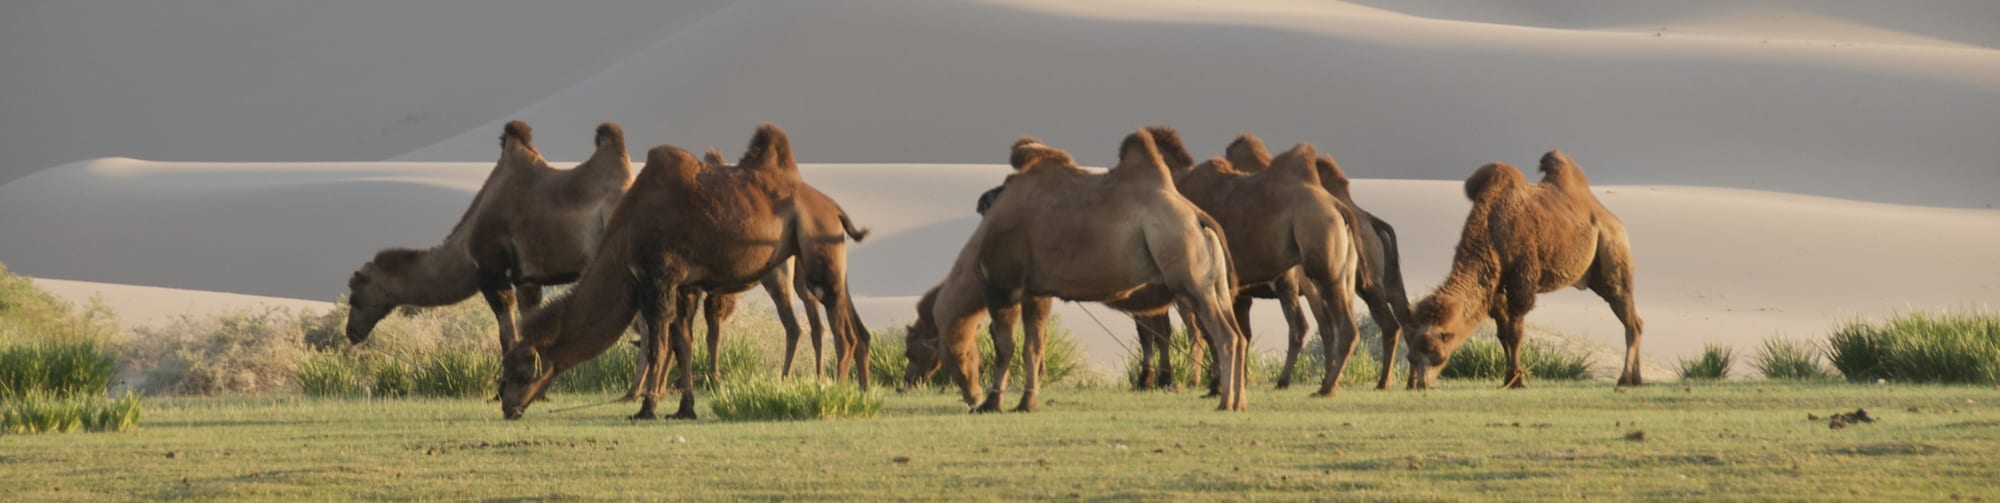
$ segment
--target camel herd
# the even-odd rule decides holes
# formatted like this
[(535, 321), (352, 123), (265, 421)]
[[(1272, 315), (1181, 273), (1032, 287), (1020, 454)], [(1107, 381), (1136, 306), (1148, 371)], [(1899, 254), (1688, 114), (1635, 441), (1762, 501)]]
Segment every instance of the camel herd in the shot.
[[(1488, 317), (1494, 318), (1508, 362), (1506, 387), (1521, 387), (1528, 377), (1520, 362), (1524, 320), (1537, 294), (1568, 286), (1591, 289), (1606, 300), (1626, 329), (1627, 350), (1619, 385), (1638, 385), (1641, 323), (1634, 309), (1630, 252), (1623, 226), (1590, 192), (1582, 170), (1558, 150), (1543, 156), (1536, 185), (1507, 163), (1483, 165), (1464, 185), (1473, 204), (1445, 283), (1411, 308), (1402, 282), (1395, 228), (1354, 204), (1346, 177), (1334, 160), (1304, 142), (1273, 157), (1255, 136), (1242, 135), (1221, 156), (1196, 163), (1173, 128), (1150, 127), (1128, 134), (1119, 145), (1117, 165), (1104, 172), (1080, 169), (1069, 153), (1026, 136), (1013, 144), (1008, 161), (1015, 173), (978, 199), (981, 220), (941, 281), (922, 296), (906, 340), (907, 384), (944, 369), (973, 411), (1000, 411), (1021, 324), (1026, 363), (1017, 411), (1036, 411), (1047, 322), (1053, 299), (1099, 302), (1132, 316), (1141, 342), (1140, 387), (1172, 387), (1170, 310), (1179, 312), (1200, 357), (1211, 356), (1218, 410), (1245, 411), (1251, 299), (1278, 299), (1290, 329), (1278, 388), (1290, 386), (1306, 334), (1306, 311), (1319, 326), (1326, 369), (1316, 395), (1331, 395), (1359, 337), (1352, 300), (1362, 299), (1383, 333), (1379, 389), (1389, 388), (1396, 346), (1407, 338), (1410, 389), (1430, 388), (1455, 349)], [(789, 378), (801, 334), (789, 297), (796, 294), (808, 308), (815, 378), (822, 377), (821, 334), (834, 334), (834, 379), (870, 384), (870, 336), (847, 293), (845, 244), (867, 236), (834, 200), (802, 181), (786, 133), (773, 125), (760, 126), (735, 166), (712, 149), (700, 158), (672, 145), (651, 148), (635, 178), (620, 126), (610, 122), (597, 127), (593, 156), (572, 169), (552, 169), (535, 148), (530, 127), (516, 120), (503, 127), (500, 158), (461, 219), (435, 248), (381, 250), (350, 277), (348, 338), (358, 345), (394, 307), (450, 305), (480, 293), (497, 316), (502, 353), (499, 399), (505, 418), (518, 419), (558, 375), (609, 350), (630, 325), (642, 335), (639, 368), (627, 397), (643, 403), (635, 418), (655, 418), (658, 399), (668, 394), (668, 363), (693, 370), (692, 322), (698, 308), (706, 320), (709, 369), (715, 369), (720, 325), (741, 292), (761, 284), (771, 297), (787, 333), (783, 375)], [(975, 330), (984, 319), (998, 359), (993, 375), (982, 383)], [(677, 418), (694, 419), (693, 371), (679, 373)], [(573, 283), (569, 293), (543, 304), (541, 287)]]

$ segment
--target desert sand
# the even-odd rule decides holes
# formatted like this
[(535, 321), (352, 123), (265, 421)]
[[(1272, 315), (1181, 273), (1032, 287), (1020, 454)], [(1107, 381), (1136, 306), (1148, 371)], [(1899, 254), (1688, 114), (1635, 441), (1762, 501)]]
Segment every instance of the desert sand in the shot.
[[(1109, 164), (1120, 136), (1147, 123), (1176, 125), (1198, 157), (1214, 156), (1235, 133), (1256, 132), (1277, 149), (1305, 140), (1334, 155), (1356, 180), (1355, 198), (1399, 230), (1409, 290), (1417, 296), (1442, 280), (1468, 206), (1458, 181), (1489, 160), (1528, 166), (1549, 147), (1569, 151), (1632, 233), (1648, 359), (1670, 361), (1712, 341), (1747, 349), (1767, 337), (1819, 338), (1837, 322), (1902, 310), (1989, 307), (2000, 300), (2000, 210), (2000, 141), (2000, 7), (1979, 1), (1531, 2), (1102, 1), (1009, 0), (982, 2), (606, 2), (589, 9), (540, 7), (506, 16), (491, 9), (402, 8), (379, 33), (284, 27), (322, 22), (330, 15), (300, 1), (257, 11), (207, 13), (214, 30), (162, 34), (70, 4), (20, 9), (0, 43), (29, 49), (1, 56), (0, 87), (0, 152), (0, 261), (73, 299), (97, 291), (132, 322), (259, 301), (307, 307), (342, 295), (347, 274), (381, 247), (434, 245), (452, 225), (491, 166), (501, 122), (526, 119), (551, 160), (582, 159), (596, 122), (621, 121), (635, 153), (655, 143), (736, 151), (759, 121), (790, 130), (806, 177), (876, 232), (852, 251), (851, 286), (870, 325), (880, 329), (913, 316), (914, 297), (939, 279), (976, 220), (974, 198), (1006, 176), (1005, 147), (1018, 135), (1035, 135), (1093, 165)], [(1609, 347), (1623, 346), (1617, 320), (1587, 291), (1546, 294), (1528, 322)], [(1096, 305), (1062, 303), (1058, 313), (1103, 370), (1114, 370), (1132, 341), (1129, 320)], [(1258, 347), (1280, 348), (1277, 309), (1260, 303)], [(285, 299), (198, 296), (143, 286)]]

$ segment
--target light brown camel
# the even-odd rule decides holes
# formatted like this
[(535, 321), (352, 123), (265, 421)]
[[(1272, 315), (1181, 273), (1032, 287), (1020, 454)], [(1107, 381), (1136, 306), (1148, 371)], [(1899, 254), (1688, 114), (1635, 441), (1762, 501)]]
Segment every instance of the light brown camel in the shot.
[(603, 232), (603, 220), (631, 184), (632, 172), (620, 126), (607, 121), (595, 130), (596, 150), (589, 159), (569, 170), (552, 169), (533, 146), (531, 129), (521, 121), (511, 121), (503, 128), (500, 159), (461, 218), (440, 245), (424, 250), (393, 248), (380, 251), (351, 276), (346, 334), (352, 343), (364, 343), (375, 325), (398, 305), (433, 306), (453, 304), (481, 292), (497, 318), (502, 352), (511, 347), (516, 338), (516, 301), (529, 310), (541, 302), (541, 287), (573, 282), (592, 254)]
[[(858, 377), (864, 390), (871, 384), (872, 373), (866, 364), (869, 333), (853, 305), (846, 287), (845, 240), (860, 242), (867, 237), (868, 229), (856, 227), (836, 201), (807, 184), (800, 184), (796, 194), (800, 259), (782, 264), (761, 282), (770, 297), (786, 333), (785, 359), (780, 375), (790, 377), (801, 332), (789, 298), (794, 290), (805, 306), (810, 325), (813, 374), (816, 379), (824, 375), (821, 340), (824, 329), (819, 313), (824, 308), (829, 319), (836, 316), (836, 306), (844, 305), (850, 333), (835, 333), (837, 381), (845, 382), (855, 358), (859, 357)], [(721, 325), (734, 310), (738, 292), (709, 291), (699, 293), (705, 323), (710, 380), (718, 379)], [(649, 345), (661, 339), (642, 340), (637, 374), (626, 399), (638, 399), (647, 388), (656, 393), (664, 392), (666, 372), (651, 372)], [(718, 169), (730, 169), (719, 150), (711, 149), (704, 153), (703, 161)]]
[[(1297, 297), (1296, 291), (1286, 291), (1294, 274), (1312, 288), (1304, 292), (1318, 320), (1322, 339), (1336, 343), (1324, 345), (1327, 374), (1315, 395), (1331, 395), (1337, 390), (1338, 376), (1358, 339), (1351, 307), (1360, 258), (1348, 214), (1339, 200), (1322, 188), (1315, 162), (1318, 154), (1310, 144), (1301, 143), (1268, 162), (1268, 166), (1254, 173), (1237, 172), (1227, 160), (1216, 158), (1195, 166), (1171, 128), (1150, 128), (1156, 138), (1165, 138), (1163, 152), (1181, 193), (1219, 221), (1228, 234), (1229, 250), (1242, 289), (1233, 296), (1234, 314), (1247, 339), (1251, 334), (1248, 317), (1255, 287), (1270, 289), (1262, 293), (1288, 301)], [(1293, 306), (1288, 313), (1295, 323), (1303, 321)], [(1302, 341), (1302, 322), (1293, 327)]]
[[(649, 150), (645, 167), (611, 216), (602, 244), (570, 294), (527, 316), (522, 326), (523, 339), (504, 357), (501, 393), (503, 416), (518, 419), (532, 400), (560, 374), (600, 354), (617, 342), (626, 323), (638, 314), (652, 333), (667, 333), (678, 366), (692, 369), (691, 337), (685, 330), (667, 330), (683, 316), (692, 316), (691, 291), (737, 291), (761, 280), (796, 253), (795, 194), (801, 182), (786, 134), (773, 125), (760, 126), (738, 169), (713, 169), (683, 149), (663, 145)], [(691, 372), (681, 372), (676, 386), (682, 390), (678, 411), (671, 417), (689, 419), (696, 417)], [(659, 395), (648, 394), (635, 418), (654, 418)], [(835, 332), (848, 330), (843, 317), (832, 317)], [(655, 359), (653, 368), (665, 368), (665, 362)], [(664, 359), (665, 350), (653, 356)]]
[[(1394, 355), (1402, 338), (1401, 323), (1411, 318), (1411, 310), (1400, 267), (1400, 255), (1394, 228), (1385, 221), (1361, 208), (1353, 199), (1348, 178), (1330, 155), (1321, 154), (1314, 162), (1323, 189), (1338, 199), (1356, 238), (1355, 243), (1361, 254), (1361, 265), (1355, 292), (1368, 307), (1372, 318), (1380, 329), (1382, 370), (1376, 388), (1387, 389), (1395, 366)], [(1271, 287), (1251, 293), (1261, 299), (1275, 294), (1285, 306), (1286, 317), (1291, 327), (1285, 363), (1277, 382), (1279, 389), (1289, 386), (1296, 361), (1305, 341), (1305, 331), (1295, 302), (1286, 302), (1284, 298), (1300, 290), (1296, 278), (1288, 277), (1272, 282)], [(1254, 135), (1243, 134), (1226, 147), (1226, 155), (1232, 166), (1241, 171), (1260, 172), (1270, 167), (1270, 157), (1261, 140)]]
[[(974, 411), (998, 411), (1013, 355), (1013, 314), (1018, 312), (1027, 325), (1026, 385), (1017, 411), (1036, 410), (1045, 331), (1040, 328), (1050, 298), (1085, 301), (1117, 301), (1156, 285), (1164, 285), (1178, 301), (1191, 308), (1222, 356), (1218, 365), (1223, 382), (1219, 410), (1244, 410), (1242, 341), (1231, 317), (1223, 311), (1223, 300), (1235, 289), (1222, 228), (1202, 224), (1201, 211), (1177, 193), (1151, 134), (1141, 129), (1121, 142), (1118, 167), (1100, 175), (1078, 168), (1069, 154), (1026, 137), (1016, 142), (1009, 159), (1017, 174), (1010, 175), (945, 279), (919, 305), (919, 321), (911, 327), (907, 354), (913, 367), (928, 368), (938, 358)], [(995, 342), (997, 365), (990, 394), (982, 392), (979, 376), (980, 356), (972, 333), (981, 316), (995, 312), (989, 331)]]
[(1540, 161), (1541, 181), (1531, 186), (1519, 170), (1504, 163), (1486, 164), (1465, 181), (1466, 195), (1474, 202), (1456, 250), (1451, 272), (1439, 288), (1416, 305), (1410, 351), (1417, 388), (1431, 387), (1453, 351), (1472, 335), (1477, 326), (1489, 315), (1495, 319), (1508, 364), (1504, 387), (1524, 386), (1527, 375), (1520, 362), (1520, 346), (1525, 333), (1525, 315), (1533, 308), (1536, 295), (1569, 286), (1591, 289), (1607, 302), (1624, 327), (1627, 348), (1618, 385), (1640, 385), (1639, 349), (1643, 326), (1633, 299), (1633, 264), (1627, 235), (1622, 223), (1591, 194), (1584, 172), (1558, 150), (1546, 153)]

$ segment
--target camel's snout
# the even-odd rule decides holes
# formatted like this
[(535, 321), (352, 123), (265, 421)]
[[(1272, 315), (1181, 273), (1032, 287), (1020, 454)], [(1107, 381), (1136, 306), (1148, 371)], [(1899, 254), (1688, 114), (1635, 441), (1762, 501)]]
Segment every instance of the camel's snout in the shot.
[(524, 415), (525, 407), (517, 405), (518, 406), (507, 407), (503, 407), (503, 417), (508, 420), (518, 420)]

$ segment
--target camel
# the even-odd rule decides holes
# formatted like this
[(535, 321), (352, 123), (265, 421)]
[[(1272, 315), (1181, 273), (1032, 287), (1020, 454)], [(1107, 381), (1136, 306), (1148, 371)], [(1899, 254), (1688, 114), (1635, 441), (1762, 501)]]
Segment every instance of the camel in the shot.
[(532, 130), (522, 121), (511, 121), (502, 129), (500, 158), (462, 217), (439, 245), (423, 250), (393, 248), (380, 251), (349, 278), (347, 337), (354, 344), (365, 342), (376, 324), (397, 306), (442, 306), (459, 302), (477, 293), (482, 294), (498, 320), (500, 345), (503, 353), (517, 340), (516, 302), (526, 311), (541, 303), (541, 287), (569, 283), (577, 279), (601, 238), (604, 218), (630, 186), (632, 173), (621, 126), (610, 121), (598, 126), (595, 136), (596, 150), (589, 159), (569, 170), (552, 169), (532, 144)]
[[(1330, 155), (1322, 154), (1314, 160), (1322, 188), (1339, 200), (1356, 238), (1356, 246), (1361, 255), (1361, 268), (1355, 287), (1356, 293), (1368, 307), (1372, 318), (1380, 329), (1382, 340), (1381, 354), (1382, 370), (1375, 388), (1387, 390), (1394, 367), (1394, 355), (1401, 338), (1401, 322), (1411, 319), (1411, 311), (1400, 268), (1400, 255), (1394, 228), (1385, 221), (1361, 208), (1353, 199), (1348, 178)], [(1293, 276), (1273, 281), (1268, 289), (1250, 292), (1256, 297), (1277, 296), (1284, 307), (1290, 330), (1285, 363), (1276, 386), (1281, 389), (1289, 386), (1298, 356), (1304, 344), (1305, 332), (1296, 302), (1287, 301), (1301, 286)], [(1259, 172), (1269, 168), (1272, 159), (1261, 140), (1254, 135), (1244, 134), (1235, 139), (1225, 150), (1227, 159), (1238, 171)]]
[[(625, 323), (639, 315), (651, 333), (667, 333), (676, 365), (692, 369), (690, 334), (675, 328), (682, 317), (692, 316), (694, 291), (738, 291), (756, 283), (797, 254), (799, 209), (793, 202), (801, 181), (788, 139), (781, 129), (767, 124), (759, 127), (737, 169), (714, 169), (683, 149), (663, 144), (648, 151), (644, 168), (612, 214), (601, 244), (569, 294), (528, 315), (522, 323), (522, 338), (504, 357), (500, 395), (504, 417), (517, 420), (535, 398), (559, 375), (605, 351), (619, 339)], [(676, 386), (682, 390), (678, 410), (670, 418), (695, 419), (692, 372), (682, 372)], [(648, 393), (634, 419), (654, 419), (659, 395)], [(843, 316), (830, 319), (835, 333), (850, 331)], [(666, 351), (654, 351), (653, 368), (665, 369)]]
[[(1202, 211), (1177, 193), (1151, 133), (1142, 129), (1123, 139), (1117, 167), (1102, 175), (1080, 169), (1068, 153), (1026, 137), (1015, 142), (1009, 160), (1016, 172), (1008, 177), (985, 216), (960, 252), (946, 278), (920, 301), (918, 321), (910, 327), (907, 354), (915, 368), (943, 365), (974, 412), (998, 411), (1013, 355), (1013, 316), (1019, 315), (1026, 325), (1026, 382), (1017, 411), (1036, 411), (1048, 302), (1055, 297), (1076, 301), (1117, 301), (1162, 284), (1178, 302), (1190, 308), (1218, 349), (1222, 386), (1219, 410), (1246, 410), (1241, 338), (1232, 318), (1223, 312), (1223, 301), (1235, 288), (1222, 228), (1202, 221)], [(990, 394), (981, 390), (978, 352), (972, 331), (982, 315), (994, 315), (989, 331), (995, 342), (997, 365)]]
[(1489, 315), (1495, 319), (1508, 364), (1504, 388), (1522, 388), (1528, 376), (1520, 361), (1520, 346), (1525, 333), (1525, 315), (1533, 308), (1536, 295), (1569, 286), (1588, 288), (1605, 300), (1624, 327), (1627, 347), (1618, 386), (1640, 385), (1639, 348), (1643, 324), (1635, 309), (1631, 249), (1623, 224), (1591, 194), (1584, 172), (1566, 154), (1554, 149), (1540, 158), (1541, 181), (1530, 186), (1521, 171), (1505, 163), (1486, 164), (1465, 181), (1465, 192), (1474, 205), (1467, 217), (1449, 275), (1436, 291), (1419, 302), (1415, 309), (1410, 351), (1416, 388), (1430, 388), (1452, 354)]
[[(760, 283), (771, 298), (786, 332), (785, 357), (780, 376), (790, 377), (801, 332), (789, 298), (794, 290), (805, 306), (811, 332), (813, 374), (816, 379), (824, 375), (821, 340), (824, 329), (818, 309), (825, 308), (829, 319), (835, 316), (836, 305), (845, 305), (851, 333), (835, 333), (837, 380), (844, 382), (855, 359), (860, 359), (858, 377), (864, 390), (871, 384), (872, 374), (867, 363), (869, 332), (852, 303), (846, 287), (845, 240), (863, 241), (869, 230), (856, 227), (842, 208), (831, 198), (806, 183), (798, 186), (796, 203), (800, 209), (800, 241), (797, 245), (801, 255), (815, 259), (789, 262), (777, 268)], [(713, 373), (718, 370), (721, 324), (734, 310), (738, 292), (711, 291), (702, 293), (700, 302), (706, 327), (709, 368)], [(651, 372), (650, 361), (644, 356), (657, 338), (642, 341), (637, 376), (626, 396), (628, 400), (639, 399), (645, 386), (650, 385), (657, 394), (665, 383), (665, 372)], [(710, 149), (703, 156), (703, 161), (720, 169), (732, 169), (718, 150)], [(710, 380), (718, 379), (719, 375), (710, 374)]]
[[(1351, 308), (1360, 259), (1349, 215), (1339, 200), (1322, 188), (1316, 164), (1318, 154), (1310, 144), (1302, 143), (1276, 157), (1256, 173), (1239, 172), (1227, 159), (1215, 158), (1196, 166), (1171, 128), (1149, 128), (1162, 142), (1166, 162), (1181, 193), (1220, 222), (1228, 234), (1230, 254), (1242, 289), (1233, 294), (1234, 315), (1247, 340), (1251, 335), (1248, 316), (1254, 292), (1289, 301), (1298, 297), (1293, 284), (1310, 285), (1308, 304), (1317, 318), (1323, 339), (1335, 343), (1324, 345), (1327, 374), (1315, 396), (1328, 396), (1336, 392), (1339, 374), (1358, 339)], [(1298, 340), (1303, 340), (1303, 318), (1293, 306), (1288, 311)], [(1164, 326), (1165, 322), (1153, 321), (1152, 326)]]

